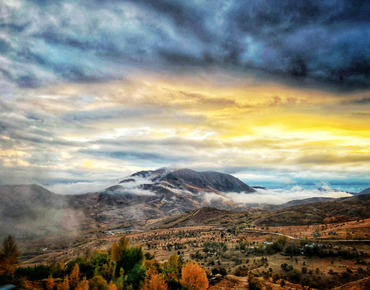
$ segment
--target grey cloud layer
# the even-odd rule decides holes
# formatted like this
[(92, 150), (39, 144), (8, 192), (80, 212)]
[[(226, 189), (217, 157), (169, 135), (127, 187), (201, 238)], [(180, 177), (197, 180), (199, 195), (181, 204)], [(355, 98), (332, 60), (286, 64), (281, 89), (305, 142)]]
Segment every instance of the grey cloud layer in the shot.
[(6, 93), (17, 87), (36, 87), (51, 83), (70, 82), (100, 82), (125, 77), (134, 67), (154, 70), (193, 71), (199, 69), (224, 69), (255, 74), (295, 84), (318, 86), (341, 89), (355, 89), (368, 88), (370, 84), (370, 5), (369, 1), (349, 0), (323, 1), (313, 0), (275, 1), (271, 0), (221, 1), (180, 1), (158, 0), (123, 1), (114, 0), (102, 1), (28, 1), (19, 0), (15, 1), (4, 1), (0, 11), (0, 89)]

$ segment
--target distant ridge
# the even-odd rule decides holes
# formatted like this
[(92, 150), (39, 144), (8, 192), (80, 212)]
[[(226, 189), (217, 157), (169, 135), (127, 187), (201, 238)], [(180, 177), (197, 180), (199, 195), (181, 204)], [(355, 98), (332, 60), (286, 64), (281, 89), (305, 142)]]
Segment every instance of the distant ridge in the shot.
[(370, 188), (367, 188), (358, 193), (356, 195), (370, 194)]

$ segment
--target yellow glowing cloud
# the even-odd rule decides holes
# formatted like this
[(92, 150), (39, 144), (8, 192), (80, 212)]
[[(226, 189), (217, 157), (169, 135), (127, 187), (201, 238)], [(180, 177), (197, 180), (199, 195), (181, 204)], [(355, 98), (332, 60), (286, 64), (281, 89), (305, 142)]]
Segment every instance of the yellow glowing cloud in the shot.
[[(29, 104), (34, 108), (50, 113), (62, 120), (65, 114), (85, 113), (75, 123), (84, 128), (73, 127), (57, 132), (59, 139), (87, 147), (92, 150), (105, 150), (104, 145), (87, 145), (91, 142), (120, 139), (158, 142), (164, 140), (175, 139), (179, 144), (188, 142), (187, 147), (196, 146), (198, 151), (208, 163), (219, 162), (237, 166), (250, 163), (292, 164), (296, 163), (313, 168), (320, 165), (320, 157), (324, 166), (334, 163), (335, 158), (344, 164), (352, 162), (357, 164), (361, 163), (361, 156), (370, 155), (370, 107), (349, 104), (359, 98), (358, 94), (343, 96), (315, 90), (292, 88), (272, 83), (261, 84), (250, 80), (235, 79), (222, 76), (205, 76), (201, 78), (143, 75), (138, 74), (127, 81), (102, 84), (78, 84), (57, 86), (34, 91), (31, 97), (23, 99), (20, 106), (25, 109)], [(115, 163), (83, 158), (73, 166), (90, 170), (114, 167)], [(61, 153), (62, 159), (70, 159), (73, 155), (73, 151)], [(147, 153), (155, 149), (147, 147), (134, 148)], [(217, 78), (223, 78), (224, 82), (218, 83)]]

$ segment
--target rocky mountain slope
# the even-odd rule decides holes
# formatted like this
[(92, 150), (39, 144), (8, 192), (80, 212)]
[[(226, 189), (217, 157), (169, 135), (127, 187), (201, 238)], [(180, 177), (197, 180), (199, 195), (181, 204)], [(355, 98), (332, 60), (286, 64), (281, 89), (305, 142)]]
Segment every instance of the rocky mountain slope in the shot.
[(236, 210), (244, 210), (247, 208), (245, 204), (240, 204), (232, 203), (223, 197), (227, 192), (234, 192), (240, 194), (246, 194), (256, 191), (238, 179), (230, 175), (217, 172), (199, 172), (188, 169), (168, 169), (164, 168), (153, 171), (141, 171), (133, 174), (119, 181), (114, 185), (100, 192), (74, 196), (67, 196), (67, 201), (70, 206), (77, 210), (83, 210), (88, 217), (93, 219), (100, 225), (126, 223), (126, 226), (135, 221), (135, 223), (145, 223), (146, 220), (155, 219), (196, 209), (205, 206), (210, 206), (221, 209)]

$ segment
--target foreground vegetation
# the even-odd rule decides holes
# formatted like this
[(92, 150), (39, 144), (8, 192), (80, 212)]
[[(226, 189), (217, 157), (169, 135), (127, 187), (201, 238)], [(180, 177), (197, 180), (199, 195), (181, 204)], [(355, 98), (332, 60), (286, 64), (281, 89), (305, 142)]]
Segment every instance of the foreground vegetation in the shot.
[(173, 289), (208, 289), (208, 281), (206, 272), (199, 264), (191, 261), (185, 262), (175, 252), (166, 263), (160, 263), (156, 261), (154, 256), (148, 252), (144, 253), (142, 246), (130, 246), (127, 237), (122, 237), (118, 242), (114, 242), (109, 251), (96, 250), (91, 253), (86, 252), (84, 257), (79, 257), (67, 263), (63, 261), (49, 265), (41, 265), (24, 268), (17, 268), (19, 253), (13, 237), (9, 236), (2, 244), (0, 255), (0, 285), (9, 284), (14, 284), (22, 288), (31, 289), (86, 290), (90, 289), (103, 290), (123, 290), (140, 289), (147, 290), (156, 289), (160, 290)]
[(243, 212), (230, 212), (207, 208), (190, 212), (186, 215), (165, 220), (164, 226), (151, 229), (144, 232), (134, 232), (126, 234), (117, 230), (102, 227), (99, 231), (86, 231), (75, 237), (58, 237), (58, 240), (46, 240), (28, 241), (27, 247), (20, 242), (20, 248), (24, 253), (21, 257), (14, 239), (11, 235), (5, 239), (0, 249), (0, 285), (13, 284), (22, 289), (69, 290), (80, 289), (195, 289), (310, 289), (370, 289), (370, 247), (368, 242), (370, 219), (357, 219), (350, 221), (336, 223), (331, 219), (322, 224), (287, 226), (260, 225), (254, 222), (250, 214)]

